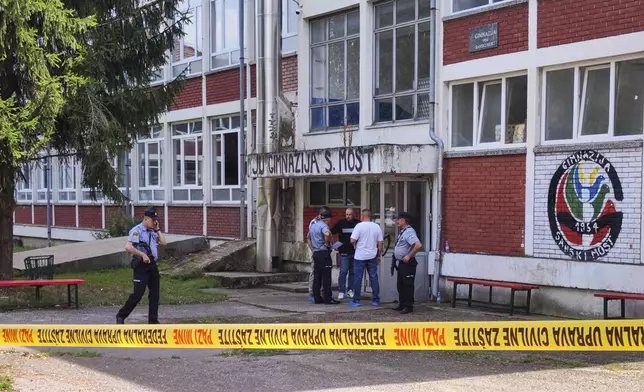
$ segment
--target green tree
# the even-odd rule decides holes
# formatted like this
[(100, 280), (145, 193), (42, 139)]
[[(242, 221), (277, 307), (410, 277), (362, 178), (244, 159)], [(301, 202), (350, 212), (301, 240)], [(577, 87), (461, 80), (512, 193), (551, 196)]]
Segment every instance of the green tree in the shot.
[(178, 13), (177, 6), (180, 0), (0, 0), (0, 279), (11, 279), (13, 274), (12, 263), (13, 221), (15, 181), (24, 162), (35, 159), (40, 151), (46, 147), (60, 156), (75, 156), (82, 164), (83, 186), (91, 189), (94, 197), (98, 192), (116, 201), (124, 200), (116, 185), (117, 172), (111, 165), (111, 159), (130, 150), (134, 139), (148, 131), (182, 88), (182, 78), (152, 89), (149, 82), (157, 71), (166, 64), (166, 51), (173, 49), (173, 41), (182, 35), (186, 17)]

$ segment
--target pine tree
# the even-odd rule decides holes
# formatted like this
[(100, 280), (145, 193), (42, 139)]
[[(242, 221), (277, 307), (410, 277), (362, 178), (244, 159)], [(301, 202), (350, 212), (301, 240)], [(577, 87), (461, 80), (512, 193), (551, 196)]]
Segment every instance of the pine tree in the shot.
[(116, 201), (124, 201), (116, 185), (117, 174), (111, 163), (112, 159), (130, 150), (135, 137), (145, 134), (167, 108), (182, 87), (182, 77), (164, 86), (150, 88), (150, 81), (158, 70), (166, 64), (166, 51), (171, 50), (175, 39), (181, 35), (186, 18), (178, 13), (177, 6), (180, 0), (0, 0), (0, 279), (12, 279), (14, 189), (22, 163), (35, 159), (45, 147), (61, 157), (74, 157), (82, 164), (83, 186), (92, 190), (93, 195), (99, 192)]

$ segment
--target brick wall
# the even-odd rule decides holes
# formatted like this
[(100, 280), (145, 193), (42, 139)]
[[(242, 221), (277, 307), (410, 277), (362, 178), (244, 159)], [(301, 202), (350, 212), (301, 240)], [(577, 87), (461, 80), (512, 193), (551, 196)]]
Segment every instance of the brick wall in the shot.
[[(308, 232), (309, 223), (318, 215), (320, 208), (318, 207), (305, 207), (303, 210), (303, 228), (304, 238), (306, 239)], [(333, 217), (331, 219), (329, 225), (330, 229), (338, 220), (344, 219), (345, 213), (347, 207), (341, 207), (337, 208), (331, 208)], [(355, 212), (354, 216), (356, 219), (360, 219), (360, 208), (354, 208)]]
[(635, 32), (644, 31), (644, 0), (622, 0), (618, 1), (594, 0), (539, 0), (538, 5), (538, 48), (547, 47), (613, 36)]
[(282, 74), (282, 91), (288, 92), (293, 91), (297, 91), (298, 87), (298, 77), (297, 56), (288, 56), (290, 57), (283, 58), (281, 66)]
[[(207, 105), (239, 100), (239, 69), (237, 68), (214, 73), (206, 77), (206, 99)], [(255, 65), (251, 65), (251, 96), (256, 98), (256, 69)]]
[(174, 206), (168, 208), (168, 232), (174, 234), (203, 235), (203, 209), (201, 206), (197, 207), (184, 207)]
[(207, 211), (207, 230), (208, 236), (231, 238), (239, 238), (240, 234), (240, 207), (209, 207)]
[[(445, 65), (476, 59), (528, 50), (528, 3), (520, 4), (456, 19), (448, 20), (443, 23), (444, 29), (443, 37), (444, 53), (443, 61)], [(486, 24), (498, 22), (498, 48), (469, 53), (469, 30)]]
[(87, 228), (100, 229), (102, 226), (102, 210), (101, 206), (79, 206), (79, 227), (83, 228)]
[(175, 97), (174, 104), (170, 105), (170, 110), (177, 110), (195, 107), (198, 107), (202, 105), (202, 78), (196, 78), (186, 79), (183, 90)]
[(57, 205), (54, 210), (55, 214), (55, 223), (56, 227), (76, 227), (76, 210), (75, 206)]
[(15, 209), (15, 224), (32, 224), (32, 212), (31, 205), (18, 205)]
[(34, 206), (34, 224), (39, 225), (46, 225), (47, 223), (47, 207), (42, 205), (38, 205)]
[[(610, 191), (604, 203), (611, 201), (615, 204), (615, 211), (624, 213), (620, 232), (615, 244), (606, 256), (600, 258), (601, 261), (640, 264), (641, 260), (640, 254), (641, 242), (642, 160), (642, 148), (636, 149), (622, 149), (598, 150), (610, 163), (615, 169), (621, 183), (623, 191), (623, 198), (621, 202), (616, 200), (614, 190), (609, 179), (604, 180), (603, 184), (609, 185)], [(572, 259), (570, 255), (563, 252), (553, 237), (549, 222), (548, 211), (548, 202), (550, 182), (558, 168), (574, 151), (569, 152), (545, 153), (536, 155), (535, 168), (534, 219), (534, 257), (565, 259)], [(581, 207), (584, 222), (592, 222), (593, 206), (588, 202)], [(583, 235), (584, 241), (581, 249), (590, 249), (594, 247), (592, 243), (592, 236)], [(583, 162), (581, 173), (589, 174), (595, 166), (590, 162)], [(564, 202), (564, 206), (570, 206), (572, 211), (579, 198)], [(600, 175), (607, 177), (605, 171), (598, 170), (596, 179)], [(575, 198), (575, 189), (567, 190), (571, 197)], [(567, 237), (573, 239), (576, 234), (569, 232)], [(591, 183), (587, 179), (582, 185), (587, 185)]]
[(451, 251), (459, 253), (481, 253), (497, 255), (524, 256), (523, 237), (525, 221), (525, 155), (509, 155), (483, 157), (453, 158), (445, 160), (444, 205), (441, 250), (444, 246), (445, 240), (449, 241)]
[(105, 216), (106, 227), (109, 227), (116, 219), (121, 218), (125, 216), (125, 207), (117, 206), (112, 206), (108, 207), (106, 206), (105, 210), (106, 218)]

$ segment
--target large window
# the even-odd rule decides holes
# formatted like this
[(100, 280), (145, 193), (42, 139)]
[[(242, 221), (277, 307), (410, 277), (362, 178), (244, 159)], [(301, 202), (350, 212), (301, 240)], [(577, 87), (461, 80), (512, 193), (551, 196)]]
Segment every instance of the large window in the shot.
[(451, 0), (452, 4), (452, 12), (458, 12), (476, 8), (483, 7), (497, 3), (503, 2), (509, 0)]
[(335, 182), (317, 181), (311, 181), (309, 184), (309, 206), (333, 205), (340, 206), (361, 206), (361, 185), (360, 181)]
[(229, 65), (239, 64), (240, 52), (239, 21), (239, 0), (211, 0), (211, 35), (212, 69), (216, 69), (231, 66)]
[(178, 7), (180, 11), (186, 13), (186, 17), (189, 19), (189, 23), (185, 23), (183, 27), (185, 35), (182, 37), (175, 38), (173, 47), (172, 62), (173, 63), (172, 72), (173, 77), (177, 76), (185, 70), (187, 75), (199, 73), (202, 71), (202, 9), (200, 0), (183, 0)]
[(216, 118), (212, 120), (212, 160), (213, 166), (212, 170), (213, 174), (212, 179), (212, 198), (214, 202), (236, 201), (240, 201), (240, 176), (244, 174), (239, 171), (239, 159), (242, 149), (239, 144), (240, 118), (239, 116), (228, 117)]
[(495, 147), (525, 143), (526, 133), (527, 105), (527, 76), (507, 77), (495, 80), (453, 85), (451, 87), (452, 102), (451, 109), (451, 148), (474, 147)]
[(202, 188), (203, 148), (202, 121), (195, 121), (184, 123), (172, 124), (172, 137), (174, 161), (174, 171), (173, 175), (174, 179), (173, 199), (176, 201), (199, 201), (203, 200)]
[(283, 8), (282, 25), (282, 53), (291, 53), (297, 51), (297, 39), (299, 20), (299, 15), (296, 13), (300, 6), (293, 0), (283, 0), (282, 10)]
[(17, 201), (22, 202), (30, 201), (33, 199), (33, 195), (31, 169), (31, 165), (24, 163), (22, 167), (21, 171), (17, 178), (16, 185)]
[(36, 183), (37, 187), (37, 201), (47, 201), (47, 193), (49, 192), (51, 198), (51, 167), (50, 163), (49, 158), (44, 158), (39, 161), (37, 171), (37, 179)]
[(545, 141), (595, 140), (640, 135), (644, 134), (644, 63), (644, 59), (629, 60), (546, 71), (544, 78), (544, 128), (543, 137)]
[(429, 19), (430, 15), (429, 2), (424, 0), (398, 0), (379, 4), (375, 7), (375, 48), (376, 52), (374, 118), (375, 122), (388, 122), (429, 119), (429, 100), (430, 79), (429, 70), (429, 48), (430, 44), (429, 31)]
[(68, 201), (76, 201), (76, 169), (75, 160), (72, 158), (59, 158), (58, 173), (59, 182), (58, 197), (59, 201), (63, 202)]
[(163, 134), (163, 127), (159, 125), (153, 126), (149, 134), (144, 137), (139, 138), (138, 145), (139, 167), (139, 201), (163, 201), (165, 197), (165, 193), (163, 187), (163, 145), (164, 141)]
[(359, 121), (360, 50), (359, 37), (359, 11), (354, 11), (349, 13), (336, 15), (322, 19), (314, 20), (311, 25), (311, 130), (317, 130), (342, 127), (346, 125), (358, 125)]

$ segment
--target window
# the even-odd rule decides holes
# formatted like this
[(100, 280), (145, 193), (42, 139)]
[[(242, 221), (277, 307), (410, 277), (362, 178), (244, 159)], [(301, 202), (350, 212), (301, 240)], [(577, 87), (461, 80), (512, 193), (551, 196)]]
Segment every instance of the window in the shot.
[(390, 122), (410, 120), (421, 120), (429, 118), (429, 90), (430, 86), (429, 69), (429, 2), (422, 0), (397, 0), (377, 5), (376, 10), (375, 51), (376, 49), (374, 117), (375, 122)]
[(544, 76), (545, 101), (544, 106), (544, 141), (596, 140), (617, 137), (641, 136), (644, 132), (644, 58), (547, 71)]
[(214, 118), (211, 123), (212, 128), (213, 168), (212, 170), (213, 174), (212, 198), (214, 202), (229, 201), (240, 201), (240, 175), (244, 175), (239, 171), (239, 158), (242, 152), (239, 142), (240, 120), (240, 116), (231, 116), (233, 117)]
[(157, 70), (154, 73), (150, 81), (150, 84), (156, 84), (160, 83), (164, 81), (164, 71), (163, 67), (162, 67)]
[(309, 184), (309, 205), (314, 206), (331, 205), (354, 206), (361, 206), (361, 185), (360, 181), (337, 182), (311, 181)]
[(505, 1), (508, 0), (452, 0), (452, 12), (458, 12), (462, 11), (486, 6)]
[(342, 127), (346, 125), (358, 125), (359, 121), (360, 50), (359, 37), (359, 11), (355, 11), (316, 20), (311, 23), (311, 130), (319, 130)]
[(183, 0), (178, 7), (180, 11), (186, 13), (186, 17), (189, 21), (184, 24), (183, 28), (185, 35), (174, 39), (172, 62), (173, 63), (172, 72), (173, 77), (176, 77), (185, 71), (187, 75), (201, 73), (202, 69), (202, 41), (201, 37), (202, 31), (202, 9), (200, 0)]
[(282, 10), (283, 8), (282, 23), (282, 53), (291, 53), (297, 51), (297, 39), (299, 20), (299, 16), (296, 12), (300, 6), (293, 0), (283, 0)]
[(149, 134), (144, 137), (139, 138), (138, 146), (139, 164), (139, 201), (163, 201), (165, 198), (165, 193), (163, 187), (163, 152), (164, 148), (163, 127), (159, 125), (153, 126)]
[(211, 41), (212, 63), (212, 69), (216, 69), (231, 66), (229, 65), (239, 64), (240, 52), (239, 21), (239, 0), (215, 0), (211, 2)]
[(525, 143), (527, 112), (527, 75), (512, 77), (507, 77), (497, 80), (455, 85), (451, 87), (452, 102), (451, 113), (451, 146), (455, 148), (511, 145), (514, 144)]
[(31, 165), (24, 163), (21, 170), (16, 182), (17, 201), (22, 202), (27, 201), (31, 201), (33, 198), (32, 188)]
[(50, 163), (49, 158), (42, 158), (38, 164), (37, 177), (37, 201), (46, 201), (48, 192), (49, 192), (51, 199), (51, 176)]
[(187, 123), (172, 124), (172, 138), (174, 161), (174, 182), (173, 199), (180, 201), (199, 201), (203, 199), (203, 195), (201, 190), (202, 182), (203, 154), (203, 147), (202, 124), (201, 120)]
[(71, 158), (59, 158), (59, 174), (58, 172), (59, 181), (58, 198), (60, 202), (69, 201), (76, 201), (76, 166), (75, 161)]

